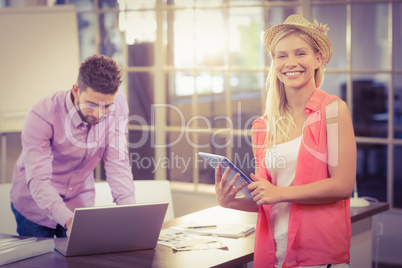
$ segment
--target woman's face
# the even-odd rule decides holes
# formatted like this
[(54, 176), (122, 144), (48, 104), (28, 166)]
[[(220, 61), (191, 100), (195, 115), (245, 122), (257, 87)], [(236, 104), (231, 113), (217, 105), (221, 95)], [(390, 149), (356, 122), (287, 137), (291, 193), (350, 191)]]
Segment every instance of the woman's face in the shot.
[(314, 79), (315, 70), (320, 67), (322, 60), (322, 55), (320, 52), (316, 53), (310, 45), (302, 38), (296, 34), (292, 34), (280, 40), (275, 47), (274, 52), (274, 66), (279, 80), (285, 85), (285, 89), (302, 89), (306, 87), (313, 87), (315, 90), (315, 77)]

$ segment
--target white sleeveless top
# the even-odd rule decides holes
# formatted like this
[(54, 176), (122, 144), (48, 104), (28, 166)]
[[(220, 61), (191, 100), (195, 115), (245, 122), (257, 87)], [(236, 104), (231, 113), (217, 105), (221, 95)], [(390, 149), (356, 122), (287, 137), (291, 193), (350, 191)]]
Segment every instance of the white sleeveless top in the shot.
[[(277, 145), (267, 150), (265, 161), (267, 169), (271, 175), (273, 185), (281, 187), (289, 186), (293, 185), (295, 174), (298, 154), (301, 142), (302, 136), (285, 143)], [(288, 231), (289, 214), (290, 206), (290, 202), (281, 202), (283, 203), (278, 203), (272, 206), (270, 216), (270, 224), (274, 239), (276, 248), (276, 259), (275, 263), (276, 267), (282, 267), (286, 255)]]

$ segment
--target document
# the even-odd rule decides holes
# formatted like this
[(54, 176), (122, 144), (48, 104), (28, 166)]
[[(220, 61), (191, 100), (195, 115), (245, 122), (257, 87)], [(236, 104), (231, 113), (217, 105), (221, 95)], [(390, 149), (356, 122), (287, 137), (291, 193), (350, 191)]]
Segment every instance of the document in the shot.
[(175, 251), (185, 251), (198, 250), (217, 249), (221, 249), (225, 250), (229, 249), (219, 240), (219, 238), (213, 235), (203, 235), (187, 233), (176, 230), (172, 228), (162, 230), (158, 240), (158, 244), (170, 247)]
[(199, 234), (207, 234), (230, 238), (238, 238), (246, 236), (254, 232), (255, 230), (255, 224), (219, 224), (215, 225), (205, 225), (205, 229), (203, 226), (179, 226), (171, 227), (172, 229), (186, 233)]
[(0, 266), (6, 264), (10, 263), (35, 256), (54, 251), (54, 240), (50, 238), (37, 238), (33, 237), (29, 238), (24, 238), (15, 237), (11, 238), (0, 238)]

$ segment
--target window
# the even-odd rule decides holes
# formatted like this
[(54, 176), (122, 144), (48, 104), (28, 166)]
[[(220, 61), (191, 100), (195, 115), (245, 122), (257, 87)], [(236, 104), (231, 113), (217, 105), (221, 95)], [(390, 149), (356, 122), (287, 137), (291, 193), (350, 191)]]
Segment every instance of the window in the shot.
[[(297, 12), (298, 4), (290, 6), (285, 4), (273, 7), (265, 6), (263, 1), (227, 1), (220, 5), (213, 1), (217, 5), (211, 6), (204, 1), (168, 1), (167, 5), (161, 8), (166, 9), (167, 26), (166, 30), (167, 64), (167, 78), (166, 87), (168, 107), (166, 125), (167, 141), (173, 145), (166, 148), (166, 154), (171, 163), (175, 163), (176, 157), (180, 157), (187, 166), (179, 165), (166, 170), (166, 177), (173, 181), (193, 183), (196, 190), (198, 184), (214, 184), (214, 171), (198, 157), (198, 152), (208, 152), (227, 156), (247, 173), (254, 172), (252, 164), (253, 157), (250, 138), (251, 122), (261, 115), (265, 94), (264, 86), (267, 69), (266, 54), (261, 35), (268, 25), (281, 21), (289, 14)], [(271, 18), (270, 14), (284, 14)]]
[[(368, 196), (376, 198), (380, 201), (387, 202), (394, 208), (402, 208), (402, 202), (398, 197), (396, 189), (400, 189), (400, 176), (398, 172), (397, 161), (402, 157), (400, 147), (402, 143), (401, 134), (400, 92), (401, 84), (401, 54), (398, 48), (401, 43), (402, 34), (399, 27), (400, 23), (401, 5), (395, 1), (374, 3), (369, 1), (352, 1), (348, 5), (334, 2), (324, 4), (320, 1), (312, 1), (312, 16), (319, 21), (333, 25), (328, 33), (334, 48), (334, 55), (327, 67), (324, 87), (347, 102), (351, 111), (357, 142), (357, 185), (359, 196)], [(366, 32), (363, 28), (372, 29)], [(367, 17), (371, 18), (369, 23)], [(388, 191), (393, 188), (393, 192)]]

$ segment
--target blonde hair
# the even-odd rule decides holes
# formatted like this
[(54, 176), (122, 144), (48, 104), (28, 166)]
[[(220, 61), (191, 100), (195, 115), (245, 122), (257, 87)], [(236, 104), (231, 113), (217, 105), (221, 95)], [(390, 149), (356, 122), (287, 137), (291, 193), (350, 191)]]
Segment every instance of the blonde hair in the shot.
[[(264, 116), (268, 119), (267, 129), (271, 134), (269, 140), (267, 135), (266, 141), (267, 147), (270, 148), (279, 143), (290, 141), (292, 129), (296, 126), (292, 116), (290, 108), (287, 105), (287, 101), (284, 86), (284, 84), (279, 80), (273, 64), (274, 58), (274, 53), (273, 51), (278, 41), (292, 34), (296, 34), (308, 42), (316, 53), (320, 51), (319, 47), (313, 38), (312, 38), (301, 30), (296, 28), (288, 28), (278, 33), (273, 40), (270, 53), (271, 59), (271, 64), (269, 73), (267, 77), (266, 85), (267, 95), (265, 111)], [(322, 63), (319, 68), (315, 70), (315, 84), (318, 89), (320, 87), (324, 76), (325, 67)]]

